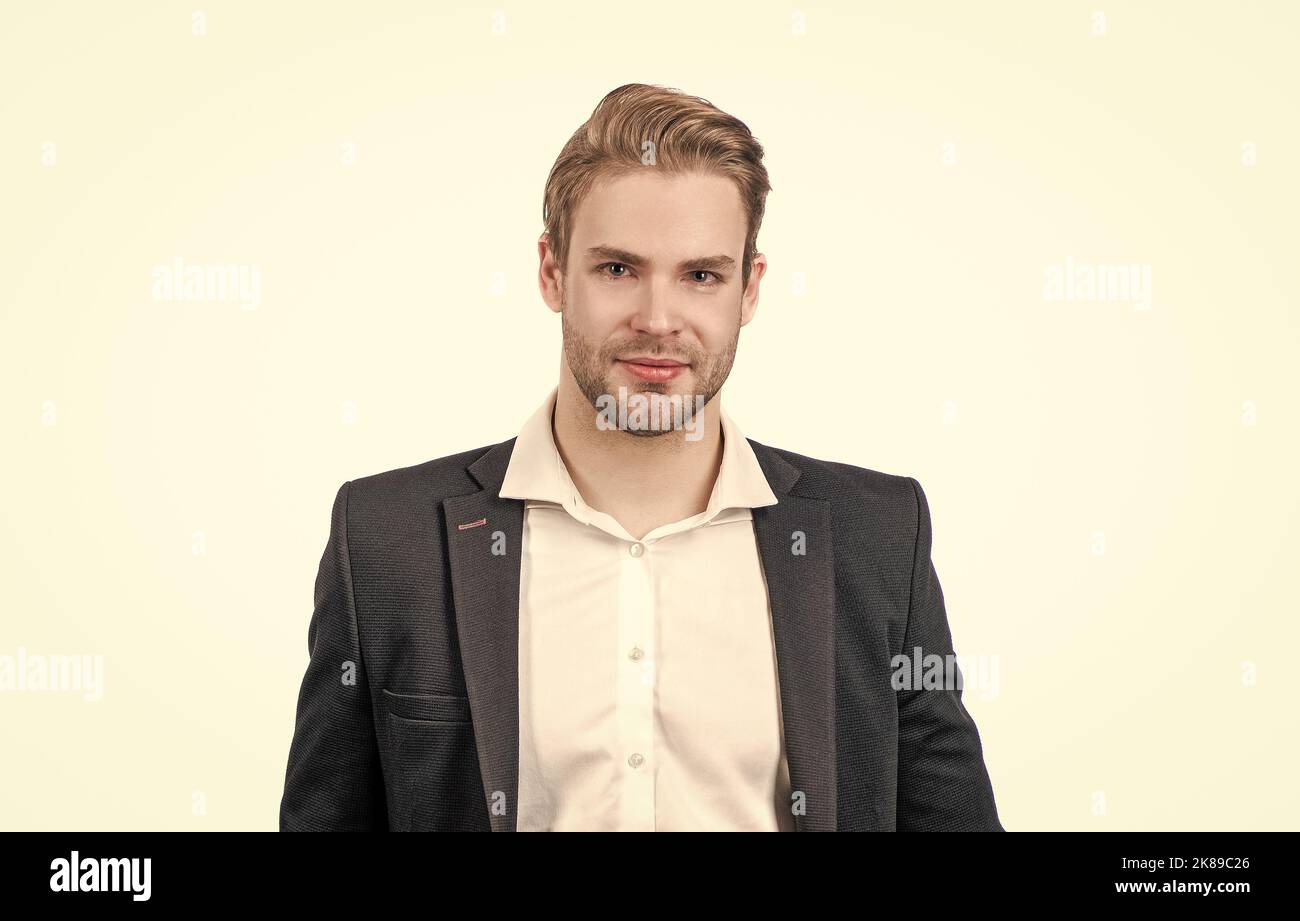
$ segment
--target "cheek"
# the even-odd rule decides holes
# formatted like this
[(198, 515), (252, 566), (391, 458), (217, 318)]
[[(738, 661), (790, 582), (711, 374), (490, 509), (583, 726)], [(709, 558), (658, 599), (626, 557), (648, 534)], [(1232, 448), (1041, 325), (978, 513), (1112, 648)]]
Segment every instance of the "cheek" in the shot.
[(737, 322), (728, 321), (724, 322), (711, 322), (706, 325), (696, 325), (695, 331), (705, 351), (712, 355), (718, 355), (728, 350), (736, 336)]
[(567, 320), (589, 338), (602, 341), (613, 333), (629, 320), (631, 312), (623, 306), (622, 299), (599, 283), (583, 280), (575, 283), (567, 292), (565, 306)]

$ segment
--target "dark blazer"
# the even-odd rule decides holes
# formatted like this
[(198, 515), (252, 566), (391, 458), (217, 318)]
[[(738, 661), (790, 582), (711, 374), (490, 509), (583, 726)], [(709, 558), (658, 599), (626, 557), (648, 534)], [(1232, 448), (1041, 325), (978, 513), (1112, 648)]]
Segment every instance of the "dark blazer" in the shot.
[[(301, 688), (280, 813), (280, 830), (514, 830), (518, 771), (518, 606), (524, 502), (498, 496), (514, 444), (514, 440), (345, 483), (335, 497), (329, 539), (320, 564), (308, 637), (310, 659)], [(931, 560), (931, 523), (926, 496), (915, 479), (797, 455), (749, 440), (779, 504), (753, 509), (753, 520), (770, 599), (791, 789), (803, 792), (805, 814), (796, 814), (797, 830), (1001, 830), (978, 731), (957, 690), (893, 690), (891, 657), (921, 647), (924, 654), (953, 652), (940, 585)], [(805, 554), (791, 552), (802, 531)]]

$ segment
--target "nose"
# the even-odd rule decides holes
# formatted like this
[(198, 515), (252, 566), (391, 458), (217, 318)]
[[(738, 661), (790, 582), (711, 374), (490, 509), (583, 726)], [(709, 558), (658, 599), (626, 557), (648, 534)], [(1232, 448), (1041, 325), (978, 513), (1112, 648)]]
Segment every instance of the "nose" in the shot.
[(643, 286), (631, 323), (636, 331), (657, 337), (667, 337), (681, 333), (684, 325), (684, 313), (671, 282), (653, 277), (650, 284)]

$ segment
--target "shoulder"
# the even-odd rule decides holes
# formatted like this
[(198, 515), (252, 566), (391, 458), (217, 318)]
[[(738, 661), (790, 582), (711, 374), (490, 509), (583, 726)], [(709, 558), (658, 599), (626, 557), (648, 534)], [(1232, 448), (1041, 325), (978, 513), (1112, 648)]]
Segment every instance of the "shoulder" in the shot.
[(811, 457), (792, 451), (761, 444), (750, 439), (750, 443), (761, 458), (764, 453), (778, 458), (798, 471), (799, 477), (793, 489), (794, 493), (830, 500), (852, 497), (866, 497), (886, 500), (915, 499), (915, 492), (918, 485), (912, 477), (878, 470), (843, 462)]
[(384, 513), (406, 508), (425, 509), (430, 502), (437, 503), (445, 498), (475, 492), (480, 487), (469, 471), (470, 467), (494, 449), (508, 447), (514, 438), (507, 441), (437, 458), (413, 465), (396, 468), (351, 479), (340, 487), (340, 493), (347, 496), (349, 510), (354, 514), (359, 510)]
[(828, 501), (837, 517), (851, 519), (865, 526), (873, 524), (915, 533), (926, 505), (925, 495), (918, 481), (913, 477), (844, 462), (812, 457), (788, 450), (761, 444), (750, 439), (751, 445), (766, 467), (775, 468), (783, 462), (799, 474), (790, 489), (791, 494)]

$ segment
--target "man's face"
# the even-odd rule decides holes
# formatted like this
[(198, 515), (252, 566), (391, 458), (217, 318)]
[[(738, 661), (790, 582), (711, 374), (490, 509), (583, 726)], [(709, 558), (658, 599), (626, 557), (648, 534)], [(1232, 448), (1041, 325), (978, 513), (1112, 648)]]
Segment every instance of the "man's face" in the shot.
[(547, 267), (548, 243), (543, 235), (541, 285), (548, 304), (562, 315), (565, 360), (580, 390), (595, 408), (602, 394), (617, 397), (621, 386), (629, 393), (679, 395), (693, 408), (698, 394), (707, 402), (721, 389), (732, 367), (740, 328), (752, 319), (765, 260), (755, 257), (748, 286), (742, 291), (741, 269), (747, 224), (737, 184), (725, 176), (696, 174), (668, 177), (648, 166), (645, 170), (597, 183), (574, 214), (566, 271), (561, 278), (553, 262)]

